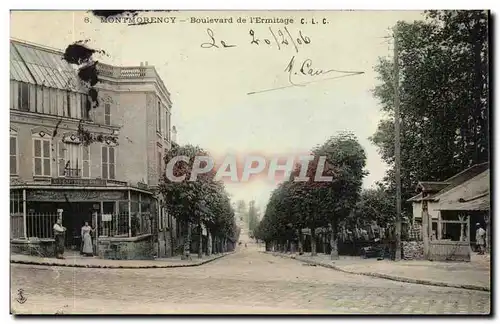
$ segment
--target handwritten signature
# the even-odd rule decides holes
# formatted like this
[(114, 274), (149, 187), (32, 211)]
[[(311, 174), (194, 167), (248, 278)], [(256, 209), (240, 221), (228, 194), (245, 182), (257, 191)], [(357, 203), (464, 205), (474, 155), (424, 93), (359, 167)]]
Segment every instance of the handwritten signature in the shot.
[[(297, 65), (295, 61), (295, 55), (291, 59), (288, 63), (284, 71), (287, 73), (288, 85), (280, 87), (261, 90), (247, 93), (248, 95), (278, 90), (293, 87), (302, 87), (312, 83), (358, 75), (362, 74), (365, 72), (357, 71), (348, 71), (333, 69), (326, 69), (316, 68), (313, 64), (312, 59), (307, 58)], [(296, 82), (298, 78), (303, 82)], [(334, 72), (336, 76), (333, 76)]]
[(22, 289), (18, 289), (18, 297), (16, 299), (17, 302), (21, 304), (24, 304), (27, 300), (27, 299), (24, 295), (24, 290)]

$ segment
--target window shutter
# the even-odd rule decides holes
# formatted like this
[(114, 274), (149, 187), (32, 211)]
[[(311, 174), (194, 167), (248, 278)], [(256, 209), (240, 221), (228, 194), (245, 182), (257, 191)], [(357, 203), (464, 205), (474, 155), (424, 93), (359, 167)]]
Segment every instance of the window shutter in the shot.
[(43, 156), (43, 175), (46, 176), (50, 176), (51, 174), (51, 169), (50, 150), (50, 141), (48, 140), (44, 140), (43, 139), (42, 144), (43, 152), (42, 150)]
[(58, 173), (60, 177), (65, 176), (65, 170), (66, 158), (65, 153), (66, 151), (65, 144), (61, 139), (58, 144)]
[(17, 174), (17, 138), (11, 136), (10, 139), (10, 174)]
[(33, 146), (34, 166), (34, 174), (37, 175), (42, 175), (42, 160), (41, 156), (42, 152), (41, 144), (41, 140), (37, 139), (34, 139), (33, 143), (34, 147)]
[(108, 151), (106, 146), (102, 146), (101, 156), (102, 168), (102, 177), (103, 179), (107, 179), (108, 177)]
[(111, 179), (115, 179), (115, 152), (114, 147), (109, 147), (109, 152), (108, 156), (109, 160), (109, 178)]
[(91, 177), (90, 176), (90, 148), (88, 145), (84, 145), (82, 148), (83, 154), (82, 173), (82, 177), (87, 178)]

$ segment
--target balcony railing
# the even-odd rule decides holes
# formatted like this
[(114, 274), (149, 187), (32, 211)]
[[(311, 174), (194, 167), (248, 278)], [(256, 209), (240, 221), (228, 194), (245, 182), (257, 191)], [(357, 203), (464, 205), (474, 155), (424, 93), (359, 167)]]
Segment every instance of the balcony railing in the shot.
[(66, 168), (68, 169), (65, 169), (65, 177), (70, 178), (81, 178), (81, 169), (70, 168)]
[(125, 186), (129, 183), (122, 181), (107, 179), (91, 179), (71, 178), (51, 178), (51, 184), (56, 185), (64, 185), (87, 186), (106, 186), (110, 184)]
[(131, 79), (149, 77), (155, 77), (156, 75), (153, 66), (128, 67), (117, 67), (99, 63), (97, 66), (98, 73), (102, 76), (109, 77), (124, 79)]

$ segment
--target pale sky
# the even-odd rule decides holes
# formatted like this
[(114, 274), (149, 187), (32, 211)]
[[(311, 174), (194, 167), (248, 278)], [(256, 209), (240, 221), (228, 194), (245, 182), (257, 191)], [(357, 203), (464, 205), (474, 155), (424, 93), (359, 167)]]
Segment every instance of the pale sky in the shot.
[[(60, 49), (77, 40), (90, 39), (89, 47), (106, 50), (110, 57), (97, 57), (104, 63), (127, 66), (137, 66), (146, 61), (155, 67), (170, 93), (173, 104), (171, 123), (177, 127), (180, 145), (188, 143), (201, 146), (214, 155), (237, 154), (241, 156), (258, 152), (267, 156), (299, 154), (323, 142), (338, 131), (348, 130), (354, 132), (367, 154), (367, 170), (371, 173), (365, 178), (364, 187), (369, 187), (383, 177), (386, 167), (368, 138), (375, 132), (377, 124), (382, 115), (370, 91), (377, 83), (374, 67), (379, 56), (388, 56), (392, 54), (384, 36), (389, 36), (389, 29), (399, 20), (411, 21), (422, 18), (421, 12), (412, 11), (347, 11), (201, 12), (190, 11), (170, 13), (165, 12), (143, 13), (139, 17), (175, 17), (175, 23), (164, 23), (130, 26), (125, 23), (101, 23), (99, 19), (84, 11), (37, 11), (11, 12), (11, 37)], [(310, 59), (315, 70), (363, 71), (364, 74), (339, 79), (318, 81), (310, 84), (247, 95), (251, 92), (290, 85), (285, 68), (295, 55), (295, 69), (299, 70), (303, 60)], [(263, 209), (271, 191), (277, 184), (257, 179), (249, 183), (238, 183), (225, 186), (234, 199), (256, 199), (259, 206)], [(293, 18), (295, 23), (287, 25), (287, 32), (284, 24), (262, 24), (237, 23), (237, 17)], [(309, 37), (309, 44), (297, 44), (298, 53), (294, 46), (282, 44), (279, 50), (269, 26), (281, 44), (282, 33), (288, 39), (288, 31), (293, 38)], [(233, 18), (233, 24), (190, 24), (191, 17)], [(218, 48), (201, 48), (202, 43), (211, 42), (206, 29), (212, 29)], [(295, 78), (295, 83), (342, 75), (331, 72), (324, 76)], [(250, 29), (260, 41), (259, 45), (251, 44)], [(223, 48), (221, 40), (236, 47)], [(265, 43), (264, 38), (270, 39), (271, 45)], [(300, 24), (303, 17), (308, 24)], [(328, 24), (322, 24), (325, 17)], [(313, 17), (316, 24), (311, 23)]]

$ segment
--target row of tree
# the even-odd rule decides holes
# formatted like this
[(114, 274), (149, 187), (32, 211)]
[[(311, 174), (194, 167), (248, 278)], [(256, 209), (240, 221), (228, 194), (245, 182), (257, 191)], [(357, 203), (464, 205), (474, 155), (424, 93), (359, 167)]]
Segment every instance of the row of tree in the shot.
[(178, 182), (171, 179), (164, 174), (160, 182), (159, 189), (163, 196), (167, 209), (182, 225), (183, 241), (183, 258), (190, 258), (191, 235), (193, 226), (199, 229), (198, 257), (202, 258), (203, 250), (202, 241), (203, 227), (207, 228), (207, 250), (209, 255), (213, 252), (226, 252), (230, 240), (233, 244), (238, 240), (239, 230), (236, 225), (234, 208), (232, 208), (229, 196), (222, 182), (215, 180), (215, 171), (199, 174), (196, 181), (189, 181), (196, 156), (210, 156), (207, 152), (200, 147), (188, 145), (182, 146), (173, 143), (171, 148), (167, 153), (165, 157), (166, 164), (176, 156), (186, 156), (190, 157), (190, 162), (178, 161), (174, 166), (173, 173), (174, 177), (186, 176), (185, 180)]
[[(414, 195), (418, 181), (442, 181), (475, 164), (489, 161), (489, 82), (488, 11), (426, 11), (424, 21), (399, 22), (394, 29), (394, 36), (399, 48), (400, 96), (401, 144), (401, 173), (403, 217), (409, 219), (412, 215), (411, 205), (405, 201)], [(385, 177), (375, 189), (361, 191), (361, 183), (365, 158), (363, 150), (352, 136), (336, 136), (314, 151), (314, 157), (326, 153), (334, 179), (333, 183), (295, 182), (289, 181), (280, 185), (272, 194), (263, 219), (257, 228), (256, 235), (265, 241), (283, 244), (288, 240), (298, 239), (300, 251), (302, 235), (296, 235), (304, 228), (310, 228), (312, 237), (312, 253), (315, 253), (315, 228), (329, 226), (331, 231), (332, 256), (336, 256), (336, 234), (339, 224), (353, 227), (375, 220), (380, 226), (389, 227), (394, 223), (395, 212), (394, 141), (394, 100), (393, 77), (394, 63), (386, 58), (381, 58), (376, 70), (381, 83), (374, 89), (374, 93), (387, 117), (380, 121), (376, 132), (370, 139), (378, 148), (383, 161), (390, 165)], [(296, 169), (292, 177), (297, 175)]]
[[(301, 171), (301, 165), (296, 165), (289, 180), (279, 185), (272, 193), (263, 218), (256, 229), (255, 234), (256, 238), (275, 245), (287, 245), (287, 243), (298, 239), (299, 253), (303, 251), (303, 230), (307, 228), (310, 232), (311, 238), (311, 253), (316, 255), (316, 229), (328, 227), (330, 231), (331, 258), (338, 258), (337, 239), (338, 228), (351, 218), (353, 218), (352, 212), (358, 203), (361, 192), (362, 181), (366, 173), (364, 169), (366, 162), (366, 153), (352, 133), (340, 133), (329, 139), (323, 144), (313, 149), (312, 154), (312, 160), (305, 170)], [(322, 176), (331, 176), (334, 180), (321, 182), (314, 180), (316, 175), (321, 157), (326, 157), (326, 161)], [(304, 174), (308, 177), (308, 181), (294, 181)]]

